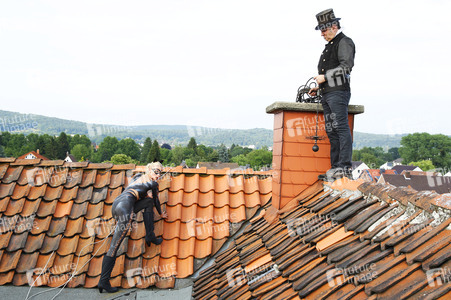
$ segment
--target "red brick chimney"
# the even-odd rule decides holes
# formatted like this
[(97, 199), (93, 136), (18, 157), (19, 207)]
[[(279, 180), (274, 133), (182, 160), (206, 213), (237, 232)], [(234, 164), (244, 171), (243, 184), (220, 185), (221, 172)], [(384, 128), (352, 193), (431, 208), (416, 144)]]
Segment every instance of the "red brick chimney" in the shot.
[[(287, 203), (317, 180), (318, 175), (325, 172), (331, 167), (330, 162), (330, 144), (325, 129), (325, 124), (322, 105), (318, 103), (276, 102), (266, 108), (266, 112), (274, 115), (273, 156), (273, 169), (275, 173), (273, 176), (272, 195), (272, 205), (277, 209), (283, 208)], [(360, 105), (350, 105), (348, 110), (350, 115), (348, 117), (352, 135), (354, 126), (354, 114), (364, 113), (364, 107)], [(319, 147), (319, 151), (315, 152), (312, 149), (314, 142), (313, 138), (316, 134), (316, 115), (317, 108), (319, 109), (318, 120), (318, 132), (317, 134), (320, 138), (317, 143)]]

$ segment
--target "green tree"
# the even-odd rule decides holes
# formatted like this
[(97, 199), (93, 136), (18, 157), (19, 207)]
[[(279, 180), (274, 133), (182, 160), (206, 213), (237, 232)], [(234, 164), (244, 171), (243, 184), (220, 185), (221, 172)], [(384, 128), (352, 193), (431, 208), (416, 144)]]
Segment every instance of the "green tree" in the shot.
[(391, 156), (390, 162), (391, 161), (395, 160), (399, 158), (400, 158), (399, 149), (399, 147), (393, 147), (388, 150), (388, 152)]
[(47, 136), (45, 139), (45, 142), (42, 153), (40, 153), (50, 159), (54, 159), (52, 160), (58, 159), (58, 144), (55, 137), (51, 136)]
[(441, 134), (431, 135), (427, 133), (414, 133), (403, 137), (401, 141), (401, 147), (399, 152), (405, 163), (415, 162), (425, 160), (430, 160), (435, 167), (439, 168), (444, 168), (449, 169), (451, 165), (451, 138)]
[(0, 145), (0, 157), (5, 157), (5, 154), (3, 145)]
[(221, 144), (218, 149), (219, 161), (224, 162), (228, 162), (230, 161), (229, 154), (227, 147), (223, 144)]
[(135, 163), (137, 162), (130, 157), (130, 156), (123, 154), (114, 154), (111, 158), (111, 162), (114, 164), (128, 164)]
[(82, 135), (76, 134), (70, 139), (70, 148), (73, 149), (75, 145), (82, 144), (89, 148), (91, 148), (92, 142), (86, 135)]
[(109, 161), (114, 154), (116, 154), (119, 146), (119, 142), (117, 138), (108, 136), (104, 138), (104, 139), (100, 144), (98, 150), (94, 156), (95, 160), (95, 162), (98, 162)]
[(148, 157), (148, 162), (152, 162), (159, 161), (161, 160), (160, 149), (159, 145), (157, 140), (154, 140), (150, 149)]
[(435, 167), (430, 160), (423, 160), (415, 162), (411, 162), (408, 164), (412, 166), (416, 166), (418, 167), (424, 171), (429, 171), (435, 169)]
[(69, 139), (65, 132), (61, 132), (59, 136), (56, 139), (57, 153), (56, 157), (63, 160), (70, 151), (70, 146)]
[(375, 169), (379, 168), (381, 165), (388, 161), (392, 161), (394, 159), (391, 159), (391, 154), (384, 152), (383, 148), (381, 147), (363, 147), (362, 149), (358, 150), (354, 150), (353, 153), (352, 160), (357, 161), (362, 161), (370, 167), (370, 168)]
[(85, 159), (90, 159), (92, 154), (92, 150), (89, 146), (89, 148), (84, 144), (77, 144), (72, 148), (71, 153), (78, 161), (81, 161)]
[(195, 151), (197, 148), (197, 143), (194, 137), (191, 137), (187, 146), (188, 149), (193, 149)]
[(35, 133), (31, 133), (26, 136), (27, 144), (27, 148), (30, 149), (26, 152), (34, 151), (32, 150), (36, 151), (38, 149), (39, 135)]
[(245, 147), (238, 146), (232, 145), (231, 149), (230, 150), (230, 157), (232, 157), (232, 158), (236, 156), (241, 155), (241, 154), (246, 155), (252, 151), (252, 149)]
[(246, 155), (247, 158), (252, 168), (257, 169), (258, 169), (264, 166), (269, 166), (272, 164), (272, 160), (273, 156), (272, 157), (272, 152), (267, 150), (268, 149), (264, 148), (262, 149), (254, 150)]
[(7, 146), (5, 150), (7, 156), (16, 157), (18, 157), (28, 152), (25, 146), (26, 144), (26, 138), (24, 134), (12, 134), (11, 137), (8, 142)]
[(145, 140), (144, 144), (142, 148), (140, 160), (143, 164), (146, 164), (150, 162), (148, 160), (149, 156), (149, 152), (152, 145), (152, 141), (149, 136)]
[(250, 163), (249, 162), (248, 158), (244, 154), (240, 154), (233, 157), (231, 158), (232, 162), (239, 164), (241, 166), (245, 166)]
[(139, 160), (141, 152), (139, 146), (133, 139), (129, 138), (125, 138), (125, 139), (120, 140), (118, 144), (118, 148), (116, 152), (117, 153), (125, 154), (135, 160)]
[(171, 165), (172, 163), (172, 151), (165, 148), (161, 148), (160, 151), (161, 156), (161, 160), (163, 160), (163, 165)]
[(213, 150), (212, 152), (207, 155), (207, 157), (206, 161), (211, 162), (217, 162), (219, 159), (219, 154), (217, 150)]
[(184, 150), (182, 146), (177, 145), (171, 150), (172, 154), (172, 163), (177, 166), (178, 164), (179, 166), (184, 158)]
[(8, 143), (11, 137), (11, 133), (7, 131), (0, 133), (0, 145), (7, 146)]

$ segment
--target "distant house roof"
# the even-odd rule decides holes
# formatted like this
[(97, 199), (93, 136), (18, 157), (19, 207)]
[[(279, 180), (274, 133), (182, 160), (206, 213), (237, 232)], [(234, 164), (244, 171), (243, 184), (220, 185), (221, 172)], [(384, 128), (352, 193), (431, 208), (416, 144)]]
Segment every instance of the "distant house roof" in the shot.
[(78, 162), (78, 161), (72, 154), (68, 154), (64, 160), (64, 161), (69, 162)]
[(363, 170), (359, 178), (362, 179), (367, 182), (372, 181), (377, 182), (382, 174), (396, 174), (394, 170), (390, 169), (391, 170), (377, 169), (365, 169), (367, 170)]
[(451, 191), (451, 177), (437, 176), (413, 175), (407, 172), (403, 174), (382, 174), (379, 183), (388, 183), (394, 186), (399, 187), (410, 187), (418, 191), (434, 191), (439, 194), (450, 193)]
[(402, 163), (403, 159), (404, 158), (398, 158), (393, 161), (395, 163)]
[[(416, 166), (404, 165), (397, 165), (393, 167), (392, 170), (395, 170), (397, 174), (401, 174), (404, 171), (411, 171), (415, 170), (417, 171), (421, 171), (421, 169), (420, 168)], [(415, 169), (419, 168), (418, 169), (418, 170)]]
[(235, 163), (230, 163), (212, 162), (198, 162), (198, 163), (197, 167), (200, 168), (205, 167), (208, 169), (222, 169), (227, 168), (234, 169), (239, 168), (239, 164)]
[(403, 175), (406, 174), (415, 175), (432, 176), (440, 176), (440, 174), (439, 172), (435, 172), (419, 171), (407, 171), (403, 170), (401, 174)]
[(35, 159), (50, 160), (44, 156), (40, 154), (39, 153), (39, 149), (38, 152), (34, 151), (31, 151), (17, 158), (20, 159)]
[(352, 169), (356, 169), (358, 167), (362, 164), (364, 164), (364, 162), (360, 161), (352, 161)]

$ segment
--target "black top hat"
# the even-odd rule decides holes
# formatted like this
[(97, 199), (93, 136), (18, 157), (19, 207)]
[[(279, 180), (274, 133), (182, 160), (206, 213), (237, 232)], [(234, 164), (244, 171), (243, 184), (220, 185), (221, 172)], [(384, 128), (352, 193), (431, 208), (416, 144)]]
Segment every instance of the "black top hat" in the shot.
[(318, 23), (319, 24), (315, 27), (315, 31), (316, 30), (324, 29), (328, 27), (332, 27), (333, 24), (337, 24), (338, 22), (341, 18), (336, 18), (333, 9), (327, 9), (317, 14), (316, 16)]

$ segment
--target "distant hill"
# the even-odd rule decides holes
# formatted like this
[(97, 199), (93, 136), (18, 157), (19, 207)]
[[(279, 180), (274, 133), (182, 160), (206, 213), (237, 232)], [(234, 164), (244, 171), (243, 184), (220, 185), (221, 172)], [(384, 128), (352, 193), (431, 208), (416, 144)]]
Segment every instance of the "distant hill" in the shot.
[[(120, 139), (129, 137), (139, 142), (144, 142), (145, 138), (149, 137), (157, 140), (162, 143), (186, 145), (191, 137), (194, 137), (198, 143), (210, 146), (214, 146), (222, 144), (229, 146), (235, 144), (243, 146), (254, 145), (257, 147), (267, 146), (271, 147), (273, 142), (273, 131), (268, 129), (258, 128), (242, 130), (243, 129), (224, 129), (195, 126), (177, 125), (154, 125), (128, 126), (97, 124), (93, 124), (77, 121), (63, 119), (32, 114), (24, 114), (0, 110), (0, 131), (8, 131), (12, 133), (22, 133), (26, 134), (30, 133), (58, 135), (62, 132), (69, 134), (77, 134), (86, 135), (93, 141), (98, 143), (102, 141), (105, 136), (114, 136)], [(354, 132), (354, 148), (359, 149), (366, 146), (371, 147), (375, 147), (380, 146), (386, 149), (393, 147), (399, 147), (402, 135), (371, 134), (358, 132)]]

